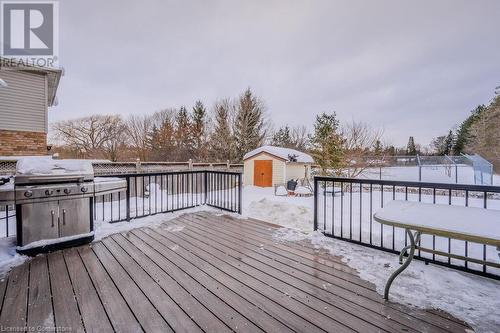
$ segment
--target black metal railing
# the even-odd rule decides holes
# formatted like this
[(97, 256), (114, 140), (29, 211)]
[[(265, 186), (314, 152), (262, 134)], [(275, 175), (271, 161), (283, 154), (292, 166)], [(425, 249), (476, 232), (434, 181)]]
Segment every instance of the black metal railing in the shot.
[(241, 203), (242, 184), (241, 173), (218, 171), (174, 171), (170, 172), (115, 175), (107, 175), (102, 177), (118, 177), (127, 180), (127, 189), (122, 192), (99, 195), (94, 198), (94, 221), (118, 222), (163, 213), (178, 211), (203, 205), (207, 205), (230, 212), (241, 213)]
[(16, 235), (16, 215), (15, 206), (12, 204), (0, 205), (0, 226), (3, 226), (0, 229), (0, 238), (8, 237)]
[(206, 171), (206, 176), (205, 178), (206, 182), (205, 187), (207, 190), (205, 194), (205, 203), (210, 206), (218, 208), (227, 211), (241, 214), (242, 204), (241, 206), (242, 190), (242, 173), (235, 173), (212, 171)]
[[(326, 177), (314, 177), (314, 230), (318, 230), (327, 236), (394, 253), (398, 253), (404, 246), (408, 245), (408, 239), (404, 229), (383, 225), (373, 220), (373, 214), (390, 200), (402, 200), (483, 208), (500, 210), (500, 186), (490, 186), (432, 183), (357, 179)], [(429, 235), (422, 235), (420, 242), (421, 246), (446, 253), (462, 255), (469, 258), (499, 262), (498, 253), (496, 247), (481, 244)], [(440, 255), (417, 251), (416, 257), (422, 260), (494, 278), (500, 280), (500, 269)]]

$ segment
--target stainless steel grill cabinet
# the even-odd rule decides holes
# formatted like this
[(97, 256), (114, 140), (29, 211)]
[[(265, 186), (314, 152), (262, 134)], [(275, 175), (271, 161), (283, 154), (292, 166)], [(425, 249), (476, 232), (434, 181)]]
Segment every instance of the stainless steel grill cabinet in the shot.
[[(93, 199), (96, 193), (96, 186), (91, 162), (86, 160), (54, 160), (50, 158), (24, 158), (17, 162), (14, 190), (15, 194), (17, 226), (17, 239), (18, 251), (29, 255), (81, 244), (92, 241), (94, 237), (93, 216)], [(107, 193), (123, 190), (126, 186), (125, 180), (116, 180), (97, 182), (97, 192), (105, 191)]]

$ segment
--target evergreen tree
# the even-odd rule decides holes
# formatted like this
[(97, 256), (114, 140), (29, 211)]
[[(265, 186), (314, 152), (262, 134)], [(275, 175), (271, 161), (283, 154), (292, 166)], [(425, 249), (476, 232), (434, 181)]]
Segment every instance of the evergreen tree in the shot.
[(380, 157), (382, 155), (383, 149), (382, 145), (380, 141), (381, 140), (376, 140), (373, 148), (375, 156), (378, 157)]
[(282, 127), (276, 132), (274, 134), (272, 138), (271, 143), (273, 146), (276, 146), (288, 148), (294, 148), (290, 131), (290, 129), (287, 124), (286, 126)]
[(323, 175), (328, 175), (334, 173), (338, 173), (344, 164), (344, 157), (343, 148), (344, 140), (339, 133), (339, 122), (336, 117), (336, 113), (330, 114), (323, 113), (323, 114), (317, 116), (314, 126), (314, 133), (311, 137), (310, 140), (312, 148), (311, 153), (317, 164), (321, 167), (321, 171)]
[(396, 150), (395, 146), (392, 145), (386, 148), (387, 155), (388, 154), (390, 156), (395, 156), (396, 154)]
[(477, 118), (471, 126), (469, 130), (469, 137), (465, 149), (467, 152), (479, 154), (493, 164), (496, 169), (500, 168), (500, 95), (497, 94), (486, 108), (479, 114)]
[(435, 154), (441, 156), (446, 154), (446, 136), (439, 136), (435, 138), (434, 138), (431, 143), (431, 147), (433, 148)]
[(193, 149), (193, 141), (191, 128), (191, 120), (186, 108), (182, 106), (176, 116), (175, 121), (175, 134), (176, 152), (175, 156), (177, 161), (186, 161), (192, 157)]
[(226, 100), (216, 103), (214, 110), (214, 127), (209, 139), (210, 151), (210, 158), (219, 162), (229, 161), (234, 162), (235, 160), (234, 155), (234, 137), (231, 128), (231, 117), (230, 112), (231, 106), (229, 100)]
[(465, 147), (470, 140), (471, 136), (470, 130), (474, 123), (476, 123), (479, 118), (486, 108), (486, 105), (479, 105), (474, 109), (466, 120), (464, 120), (458, 129), (456, 134), (456, 138), (455, 143), (453, 148), (454, 154), (458, 155), (464, 152)]
[(413, 136), (410, 136), (409, 139), (407, 146), (406, 153), (408, 155), (415, 155), (417, 154), (417, 150), (415, 144)]
[(242, 161), (244, 154), (262, 145), (266, 134), (264, 127), (264, 108), (261, 101), (252, 93), (250, 89), (247, 89), (240, 97), (237, 104), (236, 117), (234, 127), (234, 134), (236, 145), (236, 150), (235, 161)]
[(152, 159), (160, 161), (170, 160), (175, 153), (176, 148), (175, 131), (175, 127), (172, 118), (171, 110), (165, 110), (155, 114), (160, 119), (157, 124), (154, 125), (148, 137), (148, 143), (151, 150)]
[(203, 160), (207, 157), (206, 136), (206, 109), (201, 101), (197, 101), (193, 109), (192, 131), (194, 155), (197, 160)]
[(450, 155), (453, 153), (453, 149), (455, 141), (455, 138), (453, 132), (450, 130), (448, 134), (445, 138), (444, 145), (444, 155)]

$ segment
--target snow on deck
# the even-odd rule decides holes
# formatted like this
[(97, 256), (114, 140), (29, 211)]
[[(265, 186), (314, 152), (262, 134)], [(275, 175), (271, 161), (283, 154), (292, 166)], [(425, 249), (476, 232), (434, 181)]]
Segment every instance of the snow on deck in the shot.
[[(499, 332), (500, 322), (500, 282), (487, 278), (434, 265), (428, 265), (416, 259), (391, 286), (391, 300), (420, 308), (441, 309), (473, 325), (477, 332)], [(326, 249), (333, 255), (341, 256), (343, 261), (359, 272), (361, 278), (375, 284), (378, 292), (382, 295), (385, 284), (391, 273), (399, 267), (398, 256), (375, 249), (327, 237), (318, 232), (313, 232), (314, 197), (284, 197), (274, 196), (273, 189), (245, 186), (243, 193), (243, 215), (283, 226), (284, 228), (277, 231), (275, 237), (284, 241), (310, 240), (316, 247)], [(449, 246), (447, 239), (436, 237), (437, 245)], [(482, 199), (468, 198), (471, 206), (482, 204)], [(488, 259), (498, 261), (497, 251), (488, 254)], [(499, 200), (490, 200), (489, 205), (498, 209)], [(477, 248), (471, 247), (470, 250), (480, 255), (483, 246)], [(432, 196), (422, 195), (422, 200), (432, 202)], [(380, 202), (380, 198), (374, 191), (373, 196), (374, 202)], [(368, 203), (368, 193), (363, 193), (364, 202)], [(457, 246), (461, 249), (458, 244), (452, 243), (452, 252)], [(375, 235), (380, 228), (372, 227)], [(354, 202), (358, 198), (359, 194), (352, 197)], [(500, 221), (495, 229), (500, 231)], [(344, 199), (348, 205), (348, 195)], [(362, 221), (368, 225), (369, 219)], [(400, 240), (404, 242), (404, 233)], [(344, 221), (350, 220), (345, 215)], [(365, 204), (364, 210), (370, 206)]]

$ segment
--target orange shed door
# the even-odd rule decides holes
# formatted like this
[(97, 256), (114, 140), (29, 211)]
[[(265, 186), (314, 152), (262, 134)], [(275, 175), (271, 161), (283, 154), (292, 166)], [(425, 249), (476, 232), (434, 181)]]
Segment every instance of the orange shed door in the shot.
[(254, 160), (254, 185), (262, 187), (272, 187), (272, 177), (273, 167), (272, 160)]

